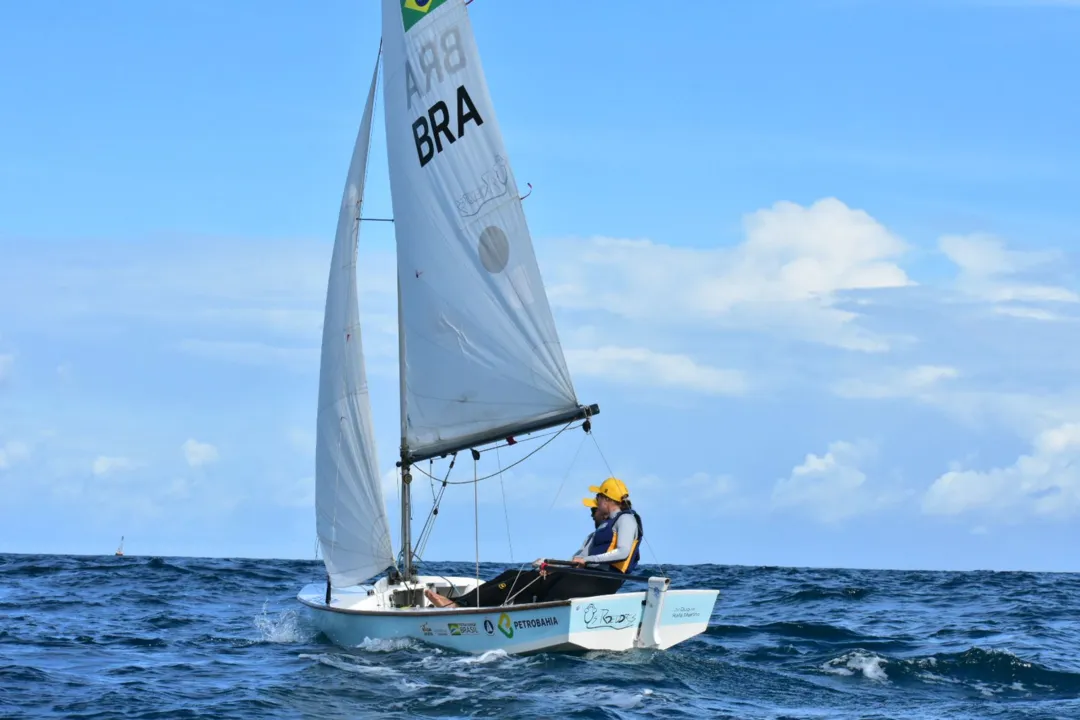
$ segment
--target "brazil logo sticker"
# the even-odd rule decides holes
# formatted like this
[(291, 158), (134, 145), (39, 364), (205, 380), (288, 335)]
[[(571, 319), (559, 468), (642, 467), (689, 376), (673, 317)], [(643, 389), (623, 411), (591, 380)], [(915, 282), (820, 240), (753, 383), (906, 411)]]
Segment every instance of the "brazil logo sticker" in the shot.
[(402, 11), (404, 27), (406, 33), (418, 22), (425, 18), (430, 11), (443, 4), (444, 0), (402, 0)]

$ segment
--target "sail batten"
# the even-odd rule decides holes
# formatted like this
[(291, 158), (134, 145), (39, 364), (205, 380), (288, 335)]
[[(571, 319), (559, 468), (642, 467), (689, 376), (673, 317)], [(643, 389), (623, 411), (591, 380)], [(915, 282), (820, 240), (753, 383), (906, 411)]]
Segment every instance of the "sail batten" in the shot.
[(384, 498), (379, 474), (361, 336), (356, 271), (360, 218), (378, 78), (377, 59), (343, 192), (328, 282), (323, 328), (316, 435), (316, 525), (324, 562), (332, 587), (356, 585), (392, 566), (394, 562)]
[(537, 263), (516, 182), (489, 93), (464, 0), (444, 0), (416, 3), (405, 0), (383, 0), (384, 110), (389, 171), (397, 242), (402, 443), (403, 459), (432, 457), (548, 422), (551, 418), (573, 417), (584, 412), (576, 396)]

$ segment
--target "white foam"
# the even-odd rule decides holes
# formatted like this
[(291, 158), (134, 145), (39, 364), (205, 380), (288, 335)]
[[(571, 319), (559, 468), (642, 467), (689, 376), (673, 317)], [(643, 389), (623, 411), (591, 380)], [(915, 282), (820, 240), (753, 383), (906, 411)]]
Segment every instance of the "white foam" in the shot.
[(825, 663), (821, 668), (826, 672), (839, 675), (850, 676), (860, 673), (867, 679), (882, 682), (889, 680), (884, 668), (888, 661), (877, 655), (860, 651), (853, 651)]
[(353, 656), (336, 654), (320, 653), (322, 654), (300, 654), (299, 658), (313, 660), (318, 663), (351, 673), (364, 675), (395, 676), (401, 675), (398, 671), (384, 665), (373, 665)]
[(254, 625), (261, 635), (261, 641), (271, 643), (300, 643), (309, 641), (314, 638), (317, 633), (311, 629), (302, 627), (298, 614), (292, 610), (286, 610), (275, 616), (268, 615), (265, 603), (262, 614), (254, 618)]
[(374, 639), (365, 637), (364, 641), (354, 647), (354, 649), (362, 650), (368, 652), (393, 652), (409, 648), (415, 646), (415, 641), (410, 638), (396, 638), (390, 639), (378, 638)]
[(502, 660), (506, 660), (510, 657), (506, 651), (501, 649), (486, 651), (480, 655), (461, 658), (456, 660), (457, 663), (469, 665), (476, 664), (486, 664)]

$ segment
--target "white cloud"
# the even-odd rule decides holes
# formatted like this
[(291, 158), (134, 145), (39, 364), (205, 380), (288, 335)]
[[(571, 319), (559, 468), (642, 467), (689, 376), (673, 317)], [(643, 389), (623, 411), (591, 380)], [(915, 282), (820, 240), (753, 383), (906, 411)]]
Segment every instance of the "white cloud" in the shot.
[(270, 330), (283, 335), (317, 338), (322, 329), (323, 313), (314, 303), (311, 308), (297, 307), (273, 307), (261, 308), (239, 307), (212, 307), (204, 309), (197, 313), (197, 318), (209, 325), (256, 327)]
[(212, 341), (193, 339), (185, 339), (177, 345), (181, 351), (200, 357), (248, 365), (262, 366), (271, 365), (283, 365), (294, 371), (303, 372), (317, 372), (319, 365), (319, 348), (309, 348), (281, 347), (258, 342), (232, 341)]
[(605, 346), (590, 350), (574, 349), (565, 352), (570, 371), (576, 376), (592, 376), (629, 385), (640, 385), (674, 387), (710, 394), (740, 394), (746, 390), (747, 384), (742, 372), (701, 365), (685, 355), (656, 352), (645, 348)]
[(1008, 305), (994, 307), (994, 313), (1004, 316), (1048, 322), (1061, 321), (1070, 319), (1058, 314), (1049, 311), (1036, 308)]
[(833, 392), (841, 397), (874, 399), (895, 398), (912, 398), (929, 399), (932, 393), (940, 388), (942, 382), (959, 377), (959, 371), (951, 366), (939, 365), (921, 365), (912, 368), (891, 370), (880, 373), (878, 379), (847, 379), (834, 384), (832, 388)]
[[(21, 308), (2, 320), (41, 334), (101, 333), (145, 324), (144, 342), (153, 342), (153, 333), (162, 331), (168, 339), (191, 338), (180, 343), (180, 351), (217, 360), (262, 365), (280, 363), (297, 370), (316, 368), (331, 251), (329, 242), (285, 241), (182, 237), (162, 243), (95, 243), (93, 252), (76, 250), (59, 258), (46, 247), (34, 248), (0, 267), (0, 306)], [(395, 252), (379, 246), (378, 238), (368, 237), (357, 269), (366, 354), (379, 356), (396, 351)]]
[(193, 439), (188, 439), (182, 447), (188, 465), (192, 467), (197, 467), (213, 463), (218, 460), (219, 454), (217, 448), (211, 444), (199, 442)]
[[(1060, 254), (1052, 252), (1027, 252), (1006, 250), (1004, 241), (994, 236), (976, 233), (968, 235), (947, 235), (939, 239), (939, 248), (960, 269), (956, 285), (960, 291), (974, 298), (992, 303), (1080, 303), (1080, 295), (1067, 288), (1054, 285), (1022, 281), (1023, 273), (1045, 266), (1058, 258)], [(1054, 319), (1043, 311), (1010, 304), (1004, 312), (1013, 316), (1042, 320)]]
[[(699, 516), (744, 515), (756, 510), (748, 496), (739, 492), (739, 485), (733, 477), (700, 471), (689, 476), (681, 477), (662, 477), (652, 474), (621, 473), (617, 476), (627, 484), (636, 508), (683, 508)], [(558, 506), (577, 508), (581, 507), (581, 498), (589, 494), (583, 489), (596, 483), (595, 479), (579, 483), (579, 487), (570, 490), (567, 483), (558, 500)], [(535, 483), (530, 482), (526, 487), (535, 487)]]
[(14, 356), (11, 354), (0, 354), (0, 382), (4, 381), (10, 376), (14, 363)]
[(133, 468), (133, 463), (127, 457), (119, 457), (99, 456), (94, 461), (92, 465), (92, 471), (95, 476), (104, 476), (119, 471), (127, 470)]
[(703, 503), (710, 505), (719, 502), (728, 502), (734, 499), (737, 489), (737, 485), (733, 478), (727, 475), (714, 475), (704, 472), (699, 472), (676, 484), (677, 491), (691, 499), (694, 504)]
[(192, 483), (185, 478), (174, 478), (164, 493), (167, 498), (174, 499), (183, 499), (190, 496), (192, 487)]
[(314, 477), (308, 476), (288, 484), (277, 492), (275, 496), (278, 504), (287, 507), (314, 507), (315, 501), (315, 482)]
[(954, 469), (938, 477), (923, 497), (923, 512), (934, 515), (954, 515), (975, 512), (1016, 520), (1024, 516), (1065, 518), (1080, 514), (1080, 423), (1068, 422), (1043, 431), (1036, 436), (1030, 453), (1019, 457), (1012, 465), (983, 472), (972, 470)]
[(602, 238), (552, 244), (559, 256), (544, 266), (551, 301), (554, 307), (570, 310), (603, 310), (632, 321), (647, 320), (679, 327), (749, 327), (756, 330), (781, 330), (811, 341), (859, 351), (876, 352), (888, 349), (888, 340), (874, 336), (855, 324), (858, 314), (841, 308), (842, 292), (904, 287), (914, 284), (895, 260), (906, 251), (906, 245), (864, 211), (851, 209), (840, 201), (829, 197), (806, 207), (784, 201), (745, 217), (746, 240), (737, 247), (705, 249), (665, 246), (648, 241)]
[(314, 432), (298, 427), (291, 427), (285, 432), (289, 443), (296, 450), (306, 455), (314, 457), (316, 448), (316, 441)]
[(0, 470), (5, 470), (22, 461), (28, 458), (30, 454), (30, 449), (27, 444), (19, 441), (9, 441), (0, 447)]
[(866, 443), (856, 444), (841, 441), (831, 443), (823, 456), (808, 454), (803, 463), (793, 468), (788, 478), (777, 480), (772, 493), (772, 503), (774, 508), (791, 510), (806, 514), (822, 522), (829, 523), (876, 510), (897, 500), (897, 495), (868, 485), (866, 475), (860, 467), (874, 452), (874, 447)]

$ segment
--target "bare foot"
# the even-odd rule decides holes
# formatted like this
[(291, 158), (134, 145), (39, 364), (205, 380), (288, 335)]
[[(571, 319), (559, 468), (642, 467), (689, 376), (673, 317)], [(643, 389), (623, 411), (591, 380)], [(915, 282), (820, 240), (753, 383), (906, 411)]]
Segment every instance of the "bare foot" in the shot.
[(430, 589), (425, 589), (424, 593), (427, 598), (434, 606), (442, 608), (445, 607), (458, 606), (452, 600), (436, 593)]

